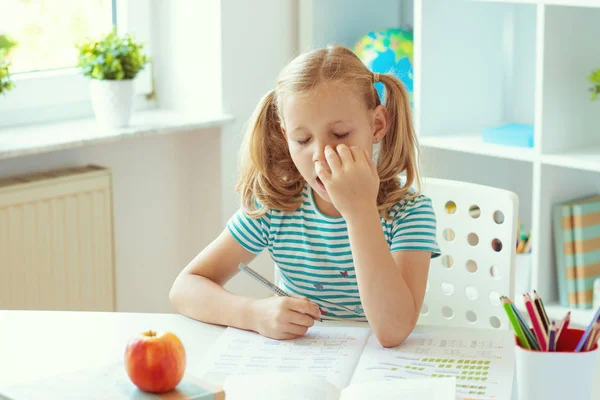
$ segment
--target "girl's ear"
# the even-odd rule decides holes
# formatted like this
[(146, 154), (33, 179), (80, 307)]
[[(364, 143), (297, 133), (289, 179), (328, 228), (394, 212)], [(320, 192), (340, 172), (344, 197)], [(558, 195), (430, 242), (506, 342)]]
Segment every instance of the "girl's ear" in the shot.
[(378, 105), (372, 112), (373, 139), (373, 143), (377, 143), (382, 141), (384, 137), (387, 133), (389, 125), (389, 114), (387, 108), (382, 105)]
[(287, 136), (285, 128), (282, 122), (280, 125), (280, 127), (281, 131), (285, 139), (287, 140)]

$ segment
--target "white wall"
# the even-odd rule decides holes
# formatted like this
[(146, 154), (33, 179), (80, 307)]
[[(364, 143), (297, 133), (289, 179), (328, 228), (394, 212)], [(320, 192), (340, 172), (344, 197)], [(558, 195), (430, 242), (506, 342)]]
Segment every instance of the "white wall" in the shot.
[[(239, 198), (235, 191), (237, 165), (240, 145), (246, 123), (259, 100), (266, 92), (274, 87), (276, 78), (280, 70), (296, 53), (298, 46), (297, 13), (297, 0), (255, 0), (251, 1), (231, 0), (221, 0), (223, 101), (225, 111), (234, 115), (237, 121), (224, 129), (221, 148), (223, 192), (223, 218), (225, 222), (239, 207)], [(245, 276), (238, 275), (226, 286), (229, 290), (251, 296), (263, 296), (268, 293), (252, 280)], [(273, 264), (265, 250), (252, 266), (272, 279), (273, 273)]]
[(174, 1), (152, 0), (152, 46), (154, 62), (154, 79), (158, 105), (162, 108), (174, 108), (181, 112), (193, 113), (195, 115), (209, 115), (222, 112), (221, 81), (221, 9), (219, 0), (180, 0)]
[(0, 176), (5, 176), (55, 168), (93, 163), (111, 168), (113, 173), (114, 227), (116, 253), (117, 311), (138, 312), (171, 312), (168, 296), (169, 289), (177, 274), (196, 253), (198, 248), (205, 246), (220, 228), (220, 186), (219, 157), (220, 135), (218, 129), (195, 132), (131, 139), (125, 141), (10, 159), (0, 160)]

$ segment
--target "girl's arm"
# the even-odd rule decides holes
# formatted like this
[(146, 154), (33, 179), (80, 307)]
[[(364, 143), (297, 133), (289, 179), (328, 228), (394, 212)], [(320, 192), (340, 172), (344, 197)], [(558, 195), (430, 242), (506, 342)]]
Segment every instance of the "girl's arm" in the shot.
[(377, 207), (351, 215), (347, 220), (349, 237), (353, 255), (358, 286), (361, 299), (366, 316), (381, 345), (385, 347), (394, 347), (400, 344), (413, 330), (419, 315), (425, 292), (431, 253), (427, 251), (399, 251), (391, 253), (384, 236)]
[(391, 253), (384, 236), (376, 201), (379, 188), (379, 179), (376, 167), (372, 159), (366, 151), (340, 144), (335, 152), (331, 146), (325, 146), (326, 167), (321, 161), (316, 161), (316, 172), (323, 182), (334, 205), (346, 220), (360, 297), (367, 318), (381, 345), (388, 347), (398, 346), (410, 333), (416, 324), (424, 296), (431, 254), (429, 251), (404, 251)]
[(169, 297), (172, 304), (177, 311), (191, 318), (205, 322), (251, 330), (250, 311), (254, 299), (242, 297), (227, 291), (223, 287), (238, 271), (238, 263), (248, 263), (256, 257), (236, 242), (229, 232), (224, 230), (216, 239), (193, 259), (181, 272), (176, 279), (171, 289)]
[(280, 297), (271, 297), (264, 299), (255, 299), (233, 294), (222, 287), (239, 271), (238, 267), (239, 263), (248, 263), (256, 257), (239, 244), (232, 236), (228, 230), (224, 230), (217, 238), (188, 264), (177, 277), (169, 294), (170, 300), (176, 311), (191, 318), (204, 322), (255, 331), (269, 337), (280, 339), (294, 338), (303, 334), (313, 325), (315, 319), (320, 320), (320, 312), (317, 305), (304, 299)]

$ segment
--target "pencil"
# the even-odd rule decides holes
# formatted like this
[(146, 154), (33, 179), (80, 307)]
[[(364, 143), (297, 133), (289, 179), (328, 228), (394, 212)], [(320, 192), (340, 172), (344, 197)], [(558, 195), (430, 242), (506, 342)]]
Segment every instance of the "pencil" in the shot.
[(585, 351), (587, 351), (591, 350), (596, 342), (598, 341), (600, 332), (600, 322), (596, 322), (593, 327), (585, 346)]
[(549, 332), (549, 336), (548, 351), (552, 352), (555, 351), (555, 347), (556, 329), (556, 325), (554, 321), (552, 321), (551, 324)]
[(594, 325), (599, 319), (600, 321), (600, 306), (596, 311), (592, 320), (586, 329), (575, 349), (575, 353), (581, 351), (584, 347), (584, 346), (588, 339), (590, 332)]
[(542, 324), (545, 331), (547, 332), (549, 327), (549, 320), (541, 299), (541, 298), (535, 290), (534, 291), (534, 301), (539, 314), (540, 315)]
[(563, 331), (565, 331), (568, 327), (570, 322), (570, 318), (571, 312), (569, 311), (561, 321), (559, 325), (558, 330), (556, 334), (555, 341), (556, 342), (555, 349), (558, 350), (558, 346), (560, 337)]
[(548, 339), (547, 336), (547, 332), (543, 330), (538, 312), (528, 294), (524, 294), (525, 305), (529, 314), (538, 342), (539, 342), (541, 351), (547, 351), (548, 347), (547, 346)]
[(501, 300), (506, 313), (521, 347), (526, 349), (531, 350), (529, 343), (525, 336), (521, 324), (517, 320), (517, 318), (514, 313), (507, 299), (502, 295)]
[(529, 328), (528, 324), (527, 324), (519, 311), (512, 301), (508, 297), (504, 297), (509, 304), (511, 305), (512, 309), (521, 325), (524, 332), (529, 342), (530, 346), (533, 350), (540, 350), (540, 346), (535, 337)]

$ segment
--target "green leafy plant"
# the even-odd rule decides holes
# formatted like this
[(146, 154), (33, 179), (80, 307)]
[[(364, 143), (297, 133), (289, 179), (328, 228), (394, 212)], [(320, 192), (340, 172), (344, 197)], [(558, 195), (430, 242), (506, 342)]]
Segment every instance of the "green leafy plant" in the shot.
[(88, 40), (76, 46), (79, 51), (78, 65), (82, 70), (85, 76), (100, 80), (122, 80), (133, 79), (145, 66), (150, 60), (143, 50), (143, 44), (136, 42), (132, 36), (128, 34), (119, 36), (114, 28), (109, 34), (99, 40)]
[(0, 50), (4, 49), (8, 52), (14, 47), (17, 45), (17, 42), (7, 35), (2, 34), (4, 35), (0, 35)]
[(10, 78), (10, 70), (9, 72), (10, 63), (5, 60), (6, 50), (0, 48), (0, 94), (4, 94), (10, 90), (14, 88), (14, 84)]
[(588, 79), (592, 85), (589, 89), (591, 93), (591, 100), (593, 101), (599, 98), (600, 96), (600, 68), (594, 71), (590, 74)]

